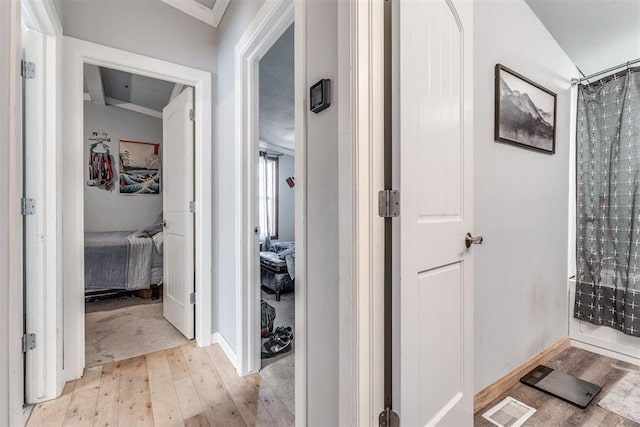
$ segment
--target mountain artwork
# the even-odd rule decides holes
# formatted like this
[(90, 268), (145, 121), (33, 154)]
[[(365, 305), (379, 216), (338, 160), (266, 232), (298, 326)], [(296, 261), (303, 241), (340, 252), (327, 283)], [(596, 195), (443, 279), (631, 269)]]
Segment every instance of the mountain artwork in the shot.
[(556, 95), (512, 71), (498, 64), (496, 68), (496, 140), (525, 146), (534, 149), (552, 153), (555, 153), (555, 117)]

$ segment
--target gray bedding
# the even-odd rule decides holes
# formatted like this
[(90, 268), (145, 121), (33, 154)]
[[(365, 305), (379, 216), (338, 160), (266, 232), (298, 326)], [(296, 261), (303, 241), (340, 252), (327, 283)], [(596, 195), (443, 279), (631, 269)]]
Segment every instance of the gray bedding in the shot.
[[(126, 231), (112, 232), (85, 233), (85, 290), (112, 289), (132, 290), (149, 288), (154, 279), (158, 280), (158, 270), (157, 266), (158, 256), (154, 257), (154, 252), (159, 252), (150, 237), (135, 237), (136, 232)], [(156, 269), (152, 269), (152, 261), (156, 261)], [(160, 267), (160, 282), (162, 280)]]
[(295, 242), (276, 242), (272, 244), (270, 251), (260, 251), (260, 259), (262, 264), (273, 268), (278, 271), (286, 269), (292, 281), (295, 277)]

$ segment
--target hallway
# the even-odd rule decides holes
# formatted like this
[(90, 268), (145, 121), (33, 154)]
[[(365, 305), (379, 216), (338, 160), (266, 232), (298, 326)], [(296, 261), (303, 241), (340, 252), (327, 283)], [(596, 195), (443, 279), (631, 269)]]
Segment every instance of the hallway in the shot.
[(294, 416), (257, 373), (240, 378), (218, 344), (204, 348), (198, 348), (193, 342), (182, 346), (122, 361), (86, 369), (81, 379), (67, 383), (62, 396), (55, 400), (36, 405), (27, 426), (54, 426), (69, 425), (88, 426), (170, 425), (182, 426), (294, 426)]

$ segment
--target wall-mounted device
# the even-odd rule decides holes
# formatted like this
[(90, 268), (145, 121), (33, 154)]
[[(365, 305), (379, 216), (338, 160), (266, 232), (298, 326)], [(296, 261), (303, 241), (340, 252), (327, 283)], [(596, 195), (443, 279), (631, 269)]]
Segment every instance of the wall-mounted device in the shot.
[(330, 79), (323, 79), (310, 87), (310, 110), (315, 113), (318, 113), (323, 110), (329, 107), (331, 103), (331, 83)]

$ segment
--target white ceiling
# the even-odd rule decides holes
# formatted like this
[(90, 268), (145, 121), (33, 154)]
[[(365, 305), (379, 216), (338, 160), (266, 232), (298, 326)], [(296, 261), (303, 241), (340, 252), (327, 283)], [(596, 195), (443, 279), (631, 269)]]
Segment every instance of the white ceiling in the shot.
[[(168, 104), (174, 88), (174, 83), (104, 67), (96, 67), (86, 63), (84, 67), (85, 81), (85, 92), (91, 92), (92, 87), (103, 95), (96, 97), (94, 92), (92, 102), (104, 102), (108, 105), (119, 105), (123, 103), (132, 104), (157, 113), (161, 116), (162, 109)], [(97, 69), (97, 77), (91, 71)]]
[(149, 108), (153, 110), (160, 111), (168, 104), (174, 83), (103, 67), (100, 68), (102, 75), (105, 96)]
[(199, 3), (211, 9), (214, 7), (215, 0), (195, 0)]
[(230, 0), (162, 0), (162, 1), (183, 12), (216, 28), (217, 28), (229, 4)]
[(525, 0), (577, 67), (586, 75), (635, 59), (640, 58), (640, 0)]
[(272, 146), (276, 146), (290, 150), (294, 150), (294, 28), (292, 24), (271, 48), (259, 62), (259, 134), (261, 140)]

